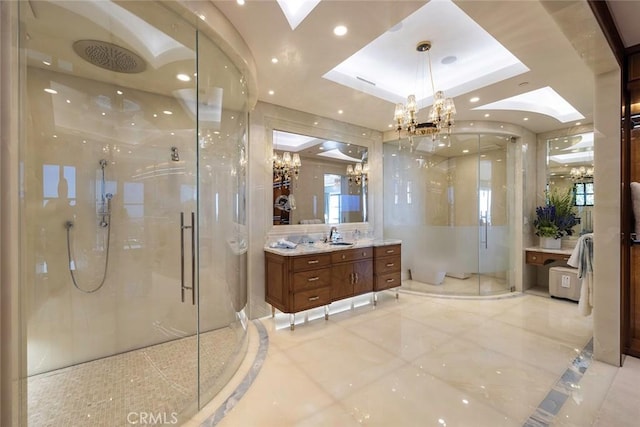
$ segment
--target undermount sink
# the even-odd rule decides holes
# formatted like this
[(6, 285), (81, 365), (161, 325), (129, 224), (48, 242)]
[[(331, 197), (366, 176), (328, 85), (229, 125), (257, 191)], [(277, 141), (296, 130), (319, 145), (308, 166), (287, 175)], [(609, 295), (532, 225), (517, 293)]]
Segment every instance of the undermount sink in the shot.
[(350, 246), (354, 244), (355, 243), (349, 242), (331, 242), (330, 245), (337, 246)]

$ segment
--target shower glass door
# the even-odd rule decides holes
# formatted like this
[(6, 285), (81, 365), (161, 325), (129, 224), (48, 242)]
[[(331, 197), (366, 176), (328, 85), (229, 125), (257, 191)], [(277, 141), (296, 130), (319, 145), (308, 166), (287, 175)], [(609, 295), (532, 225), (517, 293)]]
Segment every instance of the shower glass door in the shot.
[(413, 148), (407, 140), (384, 144), (384, 237), (402, 239), (403, 251), (403, 266), (409, 270), (411, 280), (403, 282), (403, 287), (427, 293), (461, 295), (490, 295), (507, 291), (509, 255), (508, 242), (510, 229), (507, 212), (507, 196), (510, 185), (507, 153), (509, 148), (508, 137), (498, 135), (454, 134), (436, 137), (414, 138)]
[(509, 249), (508, 245), (509, 233), (508, 208), (508, 191), (509, 185), (507, 164), (508, 140), (505, 136), (487, 135), (479, 135), (478, 141), (477, 196), (479, 246), (478, 251), (478, 295), (486, 295), (499, 294), (508, 291)]
[(169, 10), (162, 2), (29, 1), (20, 3), (25, 103), (22, 112), (23, 212), (24, 284), (22, 294), (26, 343), (27, 425), (85, 425), (176, 424), (187, 420), (220, 389), (237, 368), (247, 341), (242, 310), (246, 303), (244, 169), (246, 164), (247, 94), (243, 76), (186, 12)]

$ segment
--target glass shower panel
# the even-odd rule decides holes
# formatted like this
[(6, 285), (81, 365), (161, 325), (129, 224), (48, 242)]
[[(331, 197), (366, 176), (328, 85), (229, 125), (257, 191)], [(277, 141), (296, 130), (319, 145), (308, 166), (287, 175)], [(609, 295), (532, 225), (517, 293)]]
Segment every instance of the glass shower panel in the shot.
[(246, 321), (243, 311), (247, 301), (246, 270), (247, 234), (246, 226), (247, 128), (248, 118), (246, 100), (247, 89), (243, 75), (214, 43), (201, 32), (198, 38), (198, 155), (199, 171), (198, 175), (199, 245), (199, 361), (200, 405), (205, 404), (221, 389), (238, 367), (246, 351)]
[(478, 274), (480, 295), (489, 295), (508, 291), (509, 249), (508, 187), (509, 189), (507, 159), (508, 137), (493, 135), (480, 135), (479, 139), (478, 195), (479, 241), (479, 267)]
[(508, 277), (509, 253), (508, 249), (509, 223), (507, 216), (507, 190), (509, 186), (507, 156), (508, 138), (501, 136), (470, 134), (455, 134), (448, 136), (442, 135), (433, 141), (430, 137), (415, 138), (413, 152), (406, 141), (384, 144), (384, 237), (403, 239), (403, 265), (408, 268), (411, 280), (403, 282), (403, 287), (418, 291), (440, 294), (471, 295), (484, 295), (508, 291)]
[[(154, 2), (61, 2), (33, 1), (21, 3), (22, 34), (28, 35), (22, 44), (25, 100), (23, 115), (24, 211), (26, 228), (22, 235), (26, 281), (24, 293), (27, 348), (28, 425), (121, 425), (145, 423), (151, 415), (156, 423), (174, 423), (194, 413), (198, 393), (197, 300), (191, 298), (198, 280), (192, 269), (197, 239), (192, 237), (191, 218), (197, 216), (197, 122), (188, 93), (196, 93), (196, 30), (176, 14)], [(175, 79), (178, 72), (187, 78)]]

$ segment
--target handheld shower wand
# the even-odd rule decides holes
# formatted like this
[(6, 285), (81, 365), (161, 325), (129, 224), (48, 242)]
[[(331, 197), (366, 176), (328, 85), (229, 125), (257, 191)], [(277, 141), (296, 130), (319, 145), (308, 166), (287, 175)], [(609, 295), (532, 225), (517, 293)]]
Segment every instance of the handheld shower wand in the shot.
[(109, 260), (111, 225), (110, 227), (111, 215), (111, 202), (113, 197), (113, 193), (106, 193), (106, 188), (105, 169), (108, 163), (104, 158), (99, 161), (102, 174), (100, 203), (98, 211), (98, 215), (102, 216), (98, 226), (106, 229), (106, 246), (104, 268), (101, 280), (97, 286), (92, 289), (84, 289), (79, 285), (74, 272), (76, 263), (73, 259), (71, 247), (71, 230), (74, 226), (74, 221), (68, 220), (63, 224), (66, 229), (67, 245), (67, 251), (69, 263), (69, 270), (73, 284), (79, 291), (86, 293), (92, 293), (98, 291), (103, 285), (106, 279)]

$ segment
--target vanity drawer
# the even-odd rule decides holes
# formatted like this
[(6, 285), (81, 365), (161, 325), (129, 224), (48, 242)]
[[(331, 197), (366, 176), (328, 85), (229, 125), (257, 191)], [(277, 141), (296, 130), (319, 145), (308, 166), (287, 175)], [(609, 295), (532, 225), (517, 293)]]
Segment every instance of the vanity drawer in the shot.
[(293, 297), (293, 312), (296, 312), (329, 304), (331, 301), (331, 288), (327, 286), (310, 290), (295, 293)]
[(311, 269), (315, 269), (319, 267), (325, 267), (331, 265), (331, 256), (328, 254), (318, 254), (314, 255), (297, 256), (293, 258), (293, 270), (298, 271)]
[(373, 248), (369, 247), (363, 247), (365, 248), (348, 249), (336, 251), (331, 254), (331, 263), (337, 263), (346, 262), (365, 259), (369, 259), (373, 257)]
[(328, 268), (311, 270), (299, 272), (293, 274), (293, 291), (297, 292), (331, 285), (331, 268), (327, 267)]
[(539, 265), (540, 266), (556, 261), (562, 261), (567, 262), (571, 255), (566, 254), (556, 253), (537, 251), (526, 251), (525, 260), (527, 264)]
[(378, 246), (374, 248), (375, 252), (375, 256), (376, 258), (396, 255), (400, 255), (401, 253), (401, 246), (402, 245), (398, 244), (396, 245)]
[(375, 263), (374, 270), (375, 274), (384, 274), (392, 272), (399, 272), (401, 269), (401, 256), (399, 255), (380, 258), (376, 258)]
[(397, 272), (389, 273), (380, 275), (376, 275), (375, 280), (374, 287), (374, 291), (379, 291), (395, 287), (401, 286), (401, 272), (399, 271)]

